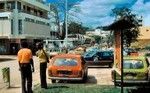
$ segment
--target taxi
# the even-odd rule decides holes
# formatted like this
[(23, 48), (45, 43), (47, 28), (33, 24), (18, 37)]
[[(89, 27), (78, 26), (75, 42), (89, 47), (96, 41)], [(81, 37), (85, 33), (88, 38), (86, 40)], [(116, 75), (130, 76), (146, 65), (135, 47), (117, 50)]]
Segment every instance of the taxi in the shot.
[[(150, 83), (150, 68), (148, 59), (144, 56), (138, 56), (140, 55), (136, 56), (135, 55), (133, 56), (128, 56), (124, 57), (123, 62), (123, 82), (125, 86), (131, 85), (132, 86), (138, 86), (149, 85)], [(116, 85), (116, 86), (121, 84), (121, 76), (117, 73), (116, 72), (114, 69), (117, 68), (114, 63), (113, 69), (111, 73), (112, 79), (114, 81), (114, 85)]]
[(73, 54), (61, 54), (54, 56), (51, 60), (49, 68), (48, 66), (48, 71), (49, 79), (51, 79), (52, 83), (56, 83), (57, 81), (62, 80), (69, 81), (67, 80), (73, 81), (71, 80), (76, 81), (85, 81), (87, 78), (88, 70), (86, 64), (86, 63), (81, 55)]

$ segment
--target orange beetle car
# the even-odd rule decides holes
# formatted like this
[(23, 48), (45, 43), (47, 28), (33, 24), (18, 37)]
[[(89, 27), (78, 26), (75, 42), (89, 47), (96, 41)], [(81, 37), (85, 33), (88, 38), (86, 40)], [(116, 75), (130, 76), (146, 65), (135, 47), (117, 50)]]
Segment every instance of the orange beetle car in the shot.
[(54, 56), (51, 60), (50, 64), (51, 64), (48, 68), (48, 73), (49, 77), (52, 81), (52, 83), (56, 83), (56, 80), (67, 80), (65, 81), (70, 80), (85, 81), (87, 79), (88, 69), (86, 63), (81, 55), (71, 54), (61, 54)]

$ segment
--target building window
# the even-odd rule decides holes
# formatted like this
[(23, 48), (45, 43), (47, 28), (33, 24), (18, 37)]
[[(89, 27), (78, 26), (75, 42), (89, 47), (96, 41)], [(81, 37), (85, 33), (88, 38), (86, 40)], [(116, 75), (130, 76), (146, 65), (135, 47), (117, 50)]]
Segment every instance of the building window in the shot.
[(17, 2), (17, 8), (20, 12), (21, 8), (21, 2)]
[(18, 28), (19, 34), (22, 34), (22, 20), (18, 20)]
[(0, 11), (3, 10), (4, 10), (4, 3), (0, 3)]
[(34, 19), (29, 18), (25, 18), (25, 21), (32, 22), (34, 23)]
[(12, 10), (15, 9), (15, 2), (13, 1), (9, 1), (11, 2), (7, 2), (7, 8), (8, 10)]
[(13, 34), (13, 20), (11, 20), (11, 34)]
[(8, 17), (0, 17), (0, 20), (8, 20)]

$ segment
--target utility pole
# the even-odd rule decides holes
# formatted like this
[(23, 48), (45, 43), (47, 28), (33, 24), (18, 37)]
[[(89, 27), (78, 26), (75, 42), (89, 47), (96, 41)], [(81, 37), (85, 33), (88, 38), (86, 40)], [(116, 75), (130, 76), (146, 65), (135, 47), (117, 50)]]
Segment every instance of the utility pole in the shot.
[(68, 0), (65, 0), (65, 30), (66, 36), (65, 34), (66, 42), (66, 48), (68, 48)]

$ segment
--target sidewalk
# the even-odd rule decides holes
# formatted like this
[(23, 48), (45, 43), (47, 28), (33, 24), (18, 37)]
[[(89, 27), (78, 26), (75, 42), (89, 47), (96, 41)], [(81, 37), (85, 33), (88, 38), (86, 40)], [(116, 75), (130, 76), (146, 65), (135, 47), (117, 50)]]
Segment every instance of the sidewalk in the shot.
[[(21, 93), (21, 80), (20, 73), (18, 69), (19, 68), (17, 60), (17, 57), (14, 55), (0, 55), (0, 59), (8, 59), (6, 58), (10, 59), (14, 59), (13, 60), (9, 60), (5, 61), (1, 62), (3, 61), (0, 62), (0, 93)], [(37, 59), (38, 58), (34, 56), (33, 58), (35, 67), (35, 72), (33, 74), (33, 87), (40, 82), (39, 71), (39, 63)], [(5, 84), (2, 77), (2, 73), (1, 69), (5, 67), (9, 67), (10, 69), (10, 88), (7, 88), (6, 83)], [(48, 79), (47, 82), (49, 82)]]

